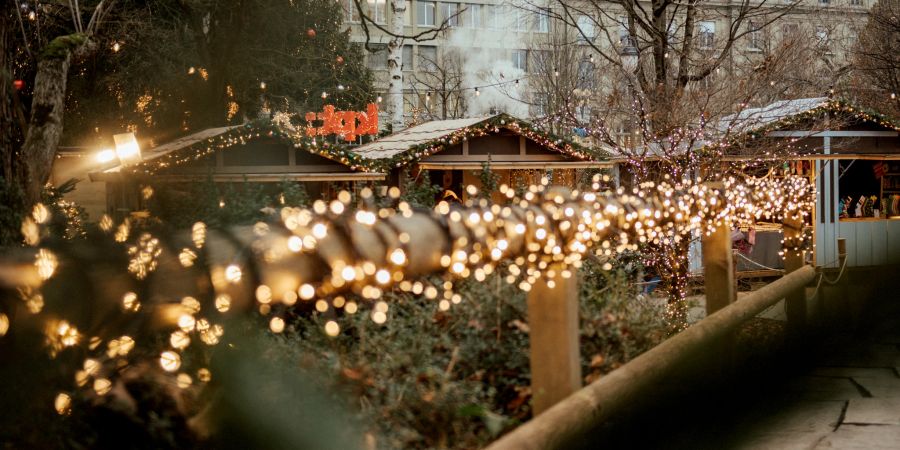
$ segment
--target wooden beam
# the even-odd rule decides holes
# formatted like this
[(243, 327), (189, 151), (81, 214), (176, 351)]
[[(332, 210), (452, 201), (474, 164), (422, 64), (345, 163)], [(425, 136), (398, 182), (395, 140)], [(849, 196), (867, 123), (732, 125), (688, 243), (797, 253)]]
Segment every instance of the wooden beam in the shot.
[[(790, 293), (785, 299), (785, 309), (788, 331), (793, 335), (798, 335), (805, 326), (807, 313), (806, 302), (806, 294), (804, 288)], [(788, 244), (798, 241), (802, 235), (803, 221), (795, 219), (789, 219), (784, 221), (783, 227), (785, 243)], [(785, 271), (788, 275), (804, 266), (803, 257), (797, 250), (787, 247), (784, 248), (784, 261)]]
[(533, 403), (533, 414), (538, 415), (552, 406), (581, 388), (581, 374), (579, 340), (579, 304), (578, 299), (579, 289), (576, 277), (564, 278), (557, 276), (548, 285), (548, 281), (541, 277), (528, 294), (527, 303), (530, 345), (530, 361)]
[(718, 227), (709, 234), (702, 237), (702, 248), (707, 316), (727, 306), (736, 299), (734, 268), (730, 234), (731, 230), (724, 225)]
[(724, 338), (733, 334), (739, 326), (777, 303), (789, 293), (800, 290), (816, 277), (813, 267), (806, 266), (746, 296), (714, 315), (709, 316), (578, 391), (542, 414), (525, 423), (488, 446), (486, 450), (546, 450), (580, 448), (600, 425), (630, 411), (637, 402), (655, 398), (660, 389), (670, 383), (672, 375), (688, 364), (695, 364), (699, 356), (704, 355)]

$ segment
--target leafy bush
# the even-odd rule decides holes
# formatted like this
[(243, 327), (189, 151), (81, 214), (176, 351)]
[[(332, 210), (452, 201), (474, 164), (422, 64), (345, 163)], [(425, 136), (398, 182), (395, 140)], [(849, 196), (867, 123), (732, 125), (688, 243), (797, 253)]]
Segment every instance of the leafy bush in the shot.
[[(305, 353), (319, 356), (310, 358), (309, 368), (319, 371), (334, 391), (349, 397), (356, 406), (357, 421), (369, 423), (378, 448), (473, 448), (483, 446), (505, 431), (528, 419), (531, 414), (528, 327), (524, 293), (495, 277), (490, 277), (483, 282), (463, 281), (456, 290), (464, 300), (447, 312), (439, 311), (436, 301), (403, 293), (389, 293), (382, 299), (390, 305), (387, 323), (376, 325), (366, 311), (335, 318), (332, 313), (297, 317), (285, 339)], [(593, 263), (582, 269), (581, 310), (582, 359), (586, 382), (590, 382), (657, 344), (667, 337), (669, 329), (665, 312), (665, 304), (636, 299), (624, 273), (602, 271)], [(322, 331), (325, 320), (337, 320), (343, 330), (337, 338), (330, 338)]]

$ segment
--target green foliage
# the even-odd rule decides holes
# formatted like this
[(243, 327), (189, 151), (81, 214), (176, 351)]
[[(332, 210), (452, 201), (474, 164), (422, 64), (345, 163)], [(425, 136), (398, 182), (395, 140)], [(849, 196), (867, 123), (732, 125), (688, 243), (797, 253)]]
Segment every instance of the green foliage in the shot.
[(87, 234), (85, 227), (88, 218), (84, 208), (64, 198), (65, 194), (72, 192), (80, 180), (73, 178), (67, 180), (58, 186), (48, 185), (42, 193), (42, 203), (48, 207), (51, 213), (48, 229), (52, 235), (63, 237), (67, 239), (84, 238)]
[(408, 166), (402, 174), (403, 184), (401, 187), (401, 200), (409, 202), (412, 206), (430, 208), (435, 205), (437, 196), (443, 191), (440, 186), (430, 184), (430, 179), (427, 170), (421, 170), (417, 177), (413, 177)]
[[(319, 357), (309, 359), (309, 365), (319, 370), (330, 389), (349, 397), (351, 405), (356, 405), (356, 420), (374, 425), (378, 448), (479, 448), (531, 416), (528, 327), (524, 293), (493, 275), (483, 282), (465, 281), (457, 284), (456, 291), (464, 300), (447, 311), (440, 311), (435, 301), (399, 292), (389, 292), (382, 298), (390, 307), (386, 324), (376, 325), (365, 312), (337, 317), (330, 313), (299, 317), (294, 321), (288, 336), (290, 346)], [(587, 380), (592, 380), (610, 371), (657, 344), (668, 335), (665, 303), (636, 298), (627, 275), (619, 270), (605, 271), (590, 262), (582, 271), (581, 310), (582, 362)], [(326, 320), (337, 320), (343, 332), (335, 338), (327, 337), (322, 330)]]
[(252, 224), (276, 212), (281, 205), (301, 206), (309, 204), (309, 197), (304, 187), (300, 183), (285, 181), (275, 184), (245, 182), (241, 183), (216, 183), (210, 177), (201, 182), (159, 184), (153, 187), (154, 194), (148, 203), (150, 214), (153, 220), (161, 222), (175, 229), (189, 228), (195, 222), (202, 221), (211, 226), (218, 227)]
[(308, 205), (311, 203), (309, 195), (302, 183), (288, 181), (285, 180), (280, 183), (279, 187), (281, 191), (281, 195), (279, 198), (279, 204), (294, 206), (303, 206)]
[(78, 69), (78, 76), (71, 79), (66, 118), (66, 140), (99, 145), (98, 140), (133, 127), (142, 139), (166, 140), (185, 131), (256, 119), (265, 106), (271, 111), (305, 112), (321, 110), (324, 103), (320, 93), (329, 92), (327, 103), (343, 108), (357, 109), (373, 99), (370, 73), (364, 64), (362, 50), (349, 41), (339, 2), (315, 0), (212, 0), (195, 1), (161, 0), (148, 3), (144, 0), (119, 1), (110, 14), (102, 31), (109, 36), (104, 42), (121, 42), (117, 52), (109, 45), (100, 46)]
[(480, 193), (482, 197), (489, 198), (499, 187), (500, 176), (491, 169), (490, 159), (486, 162), (482, 163), (482, 167), (479, 176), (481, 184)]
[(41, 52), (41, 57), (45, 59), (61, 59), (66, 57), (74, 50), (78, 47), (85, 44), (88, 40), (87, 36), (82, 33), (74, 33), (67, 35), (59, 36), (54, 39), (43, 48)]
[(595, 262), (589, 260), (582, 270), (582, 282), (580, 287), (582, 351), (584, 372), (587, 381), (592, 381), (611, 371), (658, 344), (671, 335), (674, 329), (671, 325), (667, 305), (664, 300), (635, 295), (635, 288), (630, 282), (633, 278), (624, 268), (626, 264), (617, 263), (613, 270), (605, 271)]

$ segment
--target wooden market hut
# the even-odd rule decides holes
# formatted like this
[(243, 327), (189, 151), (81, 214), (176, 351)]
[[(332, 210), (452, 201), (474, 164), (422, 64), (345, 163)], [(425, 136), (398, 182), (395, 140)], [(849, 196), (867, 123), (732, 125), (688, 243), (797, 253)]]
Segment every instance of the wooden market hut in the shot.
[(141, 161), (131, 164), (112, 163), (109, 167), (89, 173), (91, 181), (102, 181), (106, 183), (107, 212), (118, 216), (143, 209), (140, 185), (148, 182), (174, 184), (211, 180), (216, 183), (237, 183), (241, 182), (262, 183), (300, 182), (313, 198), (327, 196), (333, 188), (352, 188), (353, 183), (381, 181), (386, 176), (357, 162), (357, 157), (343, 145), (313, 144), (295, 131), (289, 131), (269, 122), (256, 123), (206, 129), (142, 151)]
[(784, 166), (787, 172), (807, 177), (816, 186), (817, 198), (809, 226), (813, 233), (815, 246), (808, 260), (821, 267), (838, 267), (837, 238), (846, 238), (849, 267), (900, 264), (900, 127), (880, 114), (862, 109), (847, 102), (825, 98), (811, 98), (777, 102), (760, 108), (749, 109), (722, 119), (720, 128), (727, 127), (739, 137), (740, 154), (736, 151), (727, 157), (736, 160), (765, 157), (766, 149), (790, 143), (796, 153)]
[(461, 199), (465, 198), (465, 186), (472, 185), (480, 187), (480, 173), (486, 163), (499, 178), (498, 183), (516, 186), (539, 183), (542, 176), (550, 175), (553, 184), (574, 186), (582, 170), (610, 167), (603, 156), (579, 145), (537, 130), (530, 124), (505, 113), (486, 117), (430, 121), (382, 138), (354, 149), (355, 153), (365, 160), (391, 171), (390, 182), (399, 185), (401, 171), (412, 166), (413, 172), (428, 170), (431, 183), (440, 186), (446, 191), (451, 191)]

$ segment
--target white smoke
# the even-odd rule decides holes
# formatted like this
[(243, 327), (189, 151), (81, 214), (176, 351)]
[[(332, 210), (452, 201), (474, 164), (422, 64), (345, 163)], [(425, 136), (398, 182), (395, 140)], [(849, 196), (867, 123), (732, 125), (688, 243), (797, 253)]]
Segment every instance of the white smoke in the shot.
[[(526, 118), (529, 114), (529, 105), (521, 100), (527, 100), (527, 82), (524, 71), (515, 67), (511, 55), (512, 50), (524, 50), (529, 47), (522, 38), (527, 33), (518, 33), (514, 31), (515, 10), (505, 4), (502, 16), (503, 22), (497, 29), (491, 28), (489, 6), (485, 4), (482, 25), (478, 28), (459, 27), (449, 31), (446, 50), (456, 50), (461, 55), (463, 66), (464, 93), (468, 107), (467, 115), (472, 117), (489, 115), (493, 112), (504, 112), (520, 118)], [(513, 81), (517, 79), (522, 79), (518, 85)], [(479, 88), (476, 95), (475, 87)]]

